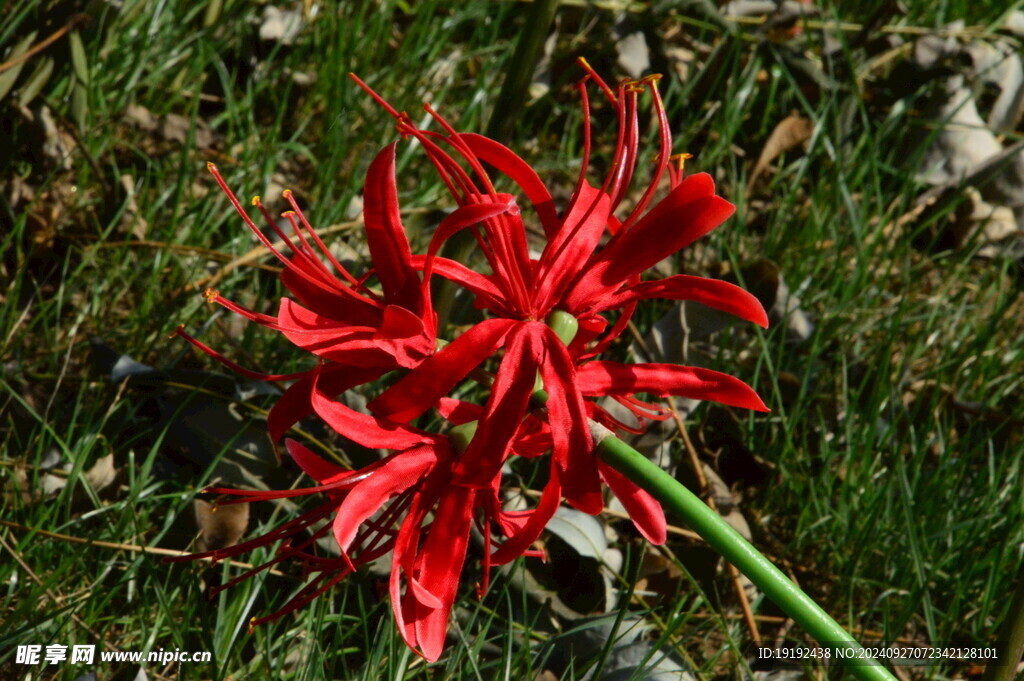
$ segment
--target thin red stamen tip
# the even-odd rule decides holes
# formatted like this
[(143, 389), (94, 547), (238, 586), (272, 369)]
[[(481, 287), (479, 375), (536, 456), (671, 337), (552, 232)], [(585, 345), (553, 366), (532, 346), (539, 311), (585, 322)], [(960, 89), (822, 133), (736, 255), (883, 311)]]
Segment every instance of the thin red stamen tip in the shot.
[(212, 173), (216, 174), (218, 170), (216, 165), (212, 162), (208, 162), (207, 165), (208, 170)]
[(286, 199), (291, 199), (289, 198), (293, 196), (293, 191), (290, 189), (286, 189), (282, 192), (282, 196)]
[(168, 337), (169, 339), (173, 339), (180, 336), (184, 330), (184, 324), (180, 324)]
[(258, 207), (261, 203), (261, 199), (260, 195), (254, 195), (252, 199), (251, 200), (251, 205)]
[(281, 212), (281, 217), (288, 219), (289, 219), (296, 216), (296, 215), (295, 211), (291, 210), (289, 210), (282, 213)]
[(219, 291), (209, 288), (204, 291), (203, 295), (207, 302), (213, 303), (218, 296), (219, 298)]
[(651, 84), (656, 83), (662, 79), (663, 75), (659, 73), (655, 73), (642, 77), (638, 82), (641, 84)]

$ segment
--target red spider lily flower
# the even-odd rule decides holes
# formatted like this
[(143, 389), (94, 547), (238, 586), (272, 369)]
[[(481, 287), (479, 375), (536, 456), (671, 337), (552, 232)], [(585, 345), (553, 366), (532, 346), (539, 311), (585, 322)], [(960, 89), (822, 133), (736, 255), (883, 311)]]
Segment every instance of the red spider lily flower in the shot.
[[(283, 193), (293, 209), (283, 214), (292, 227), (292, 237), (280, 229), (257, 196), (252, 200), (276, 235), (290, 249), (290, 257), (281, 252), (255, 224), (212, 163), (207, 167), (247, 226), (284, 266), (280, 278), (294, 298), (282, 297), (276, 316), (257, 313), (222, 297), (217, 291), (206, 291), (207, 299), (281, 333), (296, 345), (329, 362), (323, 381), (328, 384), (345, 379), (354, 370), (367, 383), (394, 369), (415, 367), (434, 352), (436, 345), (436, 316), (432, 308), (429, 288), (414, 267), (410, 248), (400, 216), (395, 179), (395, 144), (380, 152), (368, 169), (364, 195), (365, 232), (374, 269), (357, 279), (334, 257), (310, 225), (290, 191)], [(245, 376), (259, 380), (296, 380), (268, 415), (271, 438), (275, 443), (294, 424), (313, 411), (308, 400), (313, 378), (311, 370), (285, 375), (251, 371), (232, 362), (179, 328), (178, 334), (198, 348)], [(382, 292), (373, 291), (365, 282), (375, 275)], [(471, 217), (493, 214), (485, 207), (473, 211)], [(450, 224), (464, 218), (465, 212), (451, 217)]]
[[(485, 539), (482, 590), (486, 590), (490, 568), (524, 555), (540, 555), (529, 549), (557, 507), (560, 497), (557, 469), (536, 510), (510, 512), (502, 511), (499, 496), (502, 456), (472, 446), (462, 452), (446, 437), (359, 413), (327, 396), (320, 369), (314, 371), (311, 401), (318, 414), (339, 433), (366, 447), (381, 447), (393, 450), (387, 457), (360, 470), (348, 470), (324, 460), (293, 440), (286, 440), (287, 449), (300, 468), (320, 484), (314, 487), (287, 490), (255, 491), (213, 487), (205, 491), (231, 497), (219, 503), (239, 503), (324, 494), (326, 501), (262, 536), (234, 546), (169, 560), (221, 559), (237, 556), (262, 546), (283, 542), (271, 560), (247, 571), (214, 590), (214, 594), (290, 558), (301, 562), (312, 579), (277, 612), (251, 621), (251, 627), (280, 617), (309, 603), (359, 567), (393, 551), (390, 591), (395, 619), (406, 643), (429, 661), (438, 660), (443, 649), (450, 613), (467, 553), (471, 526), (476, 521)], [(513, 434), (493, 416), (497, 406), (481, 407), (445, 397), (437, 406), (443, 416), (456, 425), (479, 419), (505, 431), (498, 435), (513, 442)], [(328, 558), (314, 554), (314, 542), (332, 533), (342, 555)], [(492, 553), (491, 525), (508, 538)], [(360, 379), (352, 375), (347, 384), (328, 387), (330, 392), (354, 386)], [(509, 383), (508, 369), (497, 377), (498, 383)], [(528, 392), (505, 399), (528, 400)]]
[[(474, 328), (422, 364), (371, 403), (371, 411), (380, 417), (406, 424), (429, 409), (475, 367), (501, 347), (507, 347), (501, 364), (521, 367), (507, 390), (521, 392), (533, 386), (536, 373), (524, 368), (536, 365), (548, 396), (544, 416), (567, 501), (590, 514), (602, 509), (601, 477), (634, 513), (645, 536), (664, 541), (664, 518), (653, 499), (616, 473), (595, 464), (587, 417), (612, 425), (621, 425), (588, 399), (611, 395), (640, 416), (664, 418), (662, 409), (636, 399), (635, 393), (694, 397), (757, 410), (767, 410), (752, 388), (733, 377), (706, 369), (657, 364), (635, 365), (590, 361), (624, 331), (639, 301), (654, 298), (696, 301), (766, 327), (768, 318), (758, 300), (730, 283), (684, 275), (641, 282), (642, 272), (711, 231), (731, 215), (735, 207), (715, 194), (714, 183), (706, 173), (686, 177), (670, 164), (671, 136), (654, 77), (621, 83), (614, 91), (581, 59), (588, 74), (578, 85), (584, 112), (584, 144), (582, 170), (566, 211), (559, 217), (549, 191), (531, 167), (506, 147), (483, 136), (458, 133), (427, 104), (425, 108), (445, 130), (442, 134), (417, 129), (406, 114), (397, 112), (359, 79), (352, 77), (398, 120), (398, 131), (419, 141), (460, 207), (506, 204), (509, 209), (473, 224), (460, 224), (436, 231), (426, 255), (413, 261), (415, 266), (453, 281), (475, 294), (477, 306), (519, 326), (511, 331), (491, 320)], [(612, 166), (599, 189), (585, 178), (591, 150), (590, 110), (586, 82), (595, 81), (618, 116), (618, 135)], [(638, 97), (649, 90), (659, 125), (660, 151), (652, 180), (627, 216), (620, 220), (615, 215), (630, 186), (638, 156)], [(548, 240), (538, 260), (529, 258), (522, 216), (512, 197), (496, 192), (484, 164), (511, 178), (533, 205)], [(484, 275), (436, 255), (444, 241), (464, 228), (471, 228), (492, 273)], [(562, 339), (540, 322), (562, 315), (580, 329)], [(497, 417), (519, 425), (525, 417), (521, 401), (512, 401)], [(670, 181), (670, 193), (648, 210), (666, 170)], [(480, 445), (494, 452), (509, 451), (498, 440), (488, 439)], [(504, 404), (496, 384), (493, 399)], [(511, 338), (529, 338), (513, 347)], [(610, 315), (618, 317), (609, 331)]]

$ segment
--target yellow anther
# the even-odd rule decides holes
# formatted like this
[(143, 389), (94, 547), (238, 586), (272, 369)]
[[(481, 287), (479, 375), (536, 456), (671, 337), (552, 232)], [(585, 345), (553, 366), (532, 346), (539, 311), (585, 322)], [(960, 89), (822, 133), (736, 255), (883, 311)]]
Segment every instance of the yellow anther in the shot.
[(219, 291), (209, 288), (204, 291), (203, 296), (206, 298), (207, 302), (213, 303), (219, 295)]
[(680, 171), (684, 170), (686, 160), (693, 158), (692, 154), (686, 152), (678, 154), (669, 157), (669, 161), (674, 161)]
[(216, 172), (217, 168), (215, 164), (212, 162), (207, 162), (207, 167), (210, 172)]
[(638, 81), (640, 84), (644, 84), (655, 83), (662, 79), (662, 74), (658, 73), (654, 73), (643, 77)]
[(184, 329), (184, 324), (180, 324), (168, 337), (169, 339), (173, 339), (179, 336)]
[(261, 202), (261, 198), (260, 195), (254, 195), (251, 201), (251, 205), (255, 206), (259, 206)]
[(591, 66), (585, 57), (581, 56), (577, 60), (579, 64), (583, 67), (588, 70), (593, 70)]
[(290, 198), (293, 194), (292, 190), (288, 189), (285, 189), (282, 193), (282, 195), (286, 200)]
[(290, 210), (283, 212), (281, 215), (282, 218), (289, 219), (294, 218), (296, 214), (294, 210)]

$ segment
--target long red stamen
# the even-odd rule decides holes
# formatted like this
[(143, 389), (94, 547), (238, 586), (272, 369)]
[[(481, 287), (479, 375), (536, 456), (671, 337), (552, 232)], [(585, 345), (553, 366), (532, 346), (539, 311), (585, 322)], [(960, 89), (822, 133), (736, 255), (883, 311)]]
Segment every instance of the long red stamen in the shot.
[(254, 380), (271, 381), (296, 380), (305, 376), (309, 372), (299, 372), (288, 374), (267, 374), (250, 370), (235, 363), (184, 331), (184, 327), (180, 325), (174, 333), (188, 342), (206, 354), (212, 357), (235, 372)]
[(602, 78), (601, 78), (584, 57), (579, 57), (577, 60), (578, 65), (582, 67), (604, 93), (609, 102), (615, 105), (617, 102), (615, 94)]
[(299, 245), (297, 249), (293, 249), (297, 258), (301, 258), (311, 272), (321, 277), (330, 285), (340, 288), (345, 287), (327, 268), (318, 257), (301, 231), (293, 210), (282, 213), (281, 217), (288, 220)]
[[(640, 82), (647, 85), (650, 89), (652, 96), (652, 100), (659, 128), (659, 153), (653, 178), (642, 196), (621, 226), (619, 231), (626, 231), (643, 214), (653, 197), (660, 183), (665, 170), (669, 167), (672, 138), (666, 113), (656, 82), (661, 78), (660, 74), (653, 74), (644, 78)], [(670, 183), (674, 187), (678, 183), (672, 183), (670, 178)]]
[(285, 190), (282, 195), (288, 202), (294, 211), (298, 216), (303, 226), (310, 234), (322, 253), (327, 257), (329, 261), (343, 277), (353, 285), (359, 284), (354, 277), (334, 256), (324, 243), (320, 237), (310, 224), (295, 199), (292, 190)]
[(612, 211), (621, 203), (631, 183), (637, 157), (639, 140), (638, 105), (638, 94), (643, 91), (633, 83), (629, 83), (625, 86), (626, 112), (627, 126), (624, 139), (625, 154), (616, 175), (616, 179), (612, 192)]
[(330, 293), (340, 292), (354, 297), (375, 307), (381, 308), (384, 306), (380, 302), (368, 299), (344, 287), (338, 288), (327, 285), (322, 281), (306, 272), (303, 268), (299, 267), (277, 250), (271, 242), (255, 224), (243, 208), (235, 195), (228, 186), (213, 163), (208, 163), (208, 168), (222, 190), (226, 194), (236, 211), (257, 238), (284, 266), (315, 286)]
[(354, 81), (381, 106), (397, 119), (401, 119), (401, 114), (387, 103), (386, 101), (355, 74), (350, 71), (349, 77)]
[(590, 77), (586, 76), (577, 83), (576, 86), (580, 94), (583, 117), (583, 154), (580, 169), (580, 173), (572, 196), (579, 196), (588, 171), (591, 152), (591, 138), (592, 132), (590, 106), (589, 97), (586, 84)]

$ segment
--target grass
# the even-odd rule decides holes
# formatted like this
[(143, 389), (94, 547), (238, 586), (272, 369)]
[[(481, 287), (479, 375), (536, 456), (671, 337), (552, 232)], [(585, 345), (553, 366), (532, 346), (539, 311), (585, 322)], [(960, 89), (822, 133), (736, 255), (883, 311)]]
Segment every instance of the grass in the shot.
[[(213, 662), (147, 667), (150, 678), (529, 678), (554, 664), (572, 623), (556, 618), (520, 587), (524, 565), (501, 574), (481, 602), (467, 589), (458, 606), (446, 656), (433, 667), (410, 655), (395, 632), (379, 573), (358, 574), (305, 610), (245, 633), (248, 618), (277, 608), (300, 583), (291, 576), (262, 575), (207, 601), (204, 588), (237, 575), (237, 568), (168, 564), (133, 547), (187, 548), (195, 534), (192, 500), (207, 481), (265, 467), (274, 487), (297, 480), (293, 471), (270, 468), (258, 433), (268, 396), (239, 394), (220, 368), (167, 336), (180, 324), (244, 364), (287, 371), (304, 364), (277, 337), (210, 310), (190, 285), (254, 245), (202, 167), (214, 160), (240, 195), (264, 193), (273, 210), (284, 204), (267, 190), (291, 186), (319, 226), (346, 222), (374, 150), (396, 139), (391, 121), (344, 76), (353, 70), (414, 118), (425, 99), (468, 131), (485, 129), (524, 11), (519, 3), (353, 3), (320, 12), (292, 45), (256, 40), (261, 11), (243, 2), (189, 3), (173, 1), (103, 10), (82, 29), (84, 78), (64, 39), (27, 62), (14, 93), (0, 101), (10, 151), (0, 153), (0, 175), (32, 187), (34, 199), (15, 201), (9, 183), (1, 212), (4, 286), (0, 320), (0, 464), (6, 490), (0, 539), (0, 678), (19, 678), (27, 668), (13, 663), (18, 644), (97, 644), (102, 650), (210, 650)], [(979, 243), (951, 251), (935, 238), (959, 202), (895, 229), (923, 189), (913, 177), (926, 145), (906, 143), (914, 133), (926, 139), (944, 126), (917, 109), (937, 83), (898, 93), (902, 104), (879, 102), (881, 74), (862, 87), (854, 79), (872, 51), (849, 34), (822, 66), (836, 81), (830, 90), (813, 85), (791, 45), (756, 41), (753, 30), (731, 37), (663, 12), (650, 20), (663, 29), (679, 23), (690, 42), (713, 47), (684, 83), (668, 74), (663, 89), (677, 142), (738, 206), (737, 216), (683, 258), (684, 268), (702, 273), (718, 262), (737, 273), (759, 258), (775, 263), (815, 326), (803, 342), (790, 341), (785, 320), (763, 334), (734, 329), (718, 338), (716, 366), (752, 382), (774, 411), (768, 418), (739, 417), (739, 444), (769, 471), (769, 484), (740, 484), (755, 543), (782, 563), (829, 612), (853, 629), (919, 641), (990, 643), (1007, 613), (1024, 546), (1024, 455), (1020, 422), (1024, 349), (1019, 262), (974, 258)], [(726, 579), (712, 575), (699, 547), (674, 538), (664, 550), (646, 549), (679, 573), (646, 604), (632, 603), (627, 614), (649, 622), (650, 662), (669, 649), (686, 657), (701, 679), (736, 677), (747, 671), (741, 654), (750, 641)], [(579, 73), (567, 66), (549, 96), (530, 103), (518, 119), (512, 143), (556, 187), (569, 187), (579, 159), (579, 111), (569, 87)], [(603, 72), (615, 72), (608, 9), (562, 7), (559, 64), (582, 52)], [(447, 203), (418, 151), (402, 144), (399, 156), (403, 208), (432, 208), (407, 217), (421, 244)], [(792, 149), (745, 195), (751, 166), (776, 124), (793, 110), (815, 123), (805, 150)], [(28, 77), (51, 58), (53, 71), (28, 107), (37, 117), (44, 102), (69, 139), (67, 159), (41, 151), (38, 129), (14, 104)], [(973, 24), (997, 26), (1005, 10), (993, 3), (915, 1), (902, 23), (932, 29), (961, 16)], [(68, 5), (20, 2), (0, 29), (0, 56), (34, 30), (40, 39), (61, 26)], [(272, 272), (240, 266), (216, 284), (231, 298), (257, 306), (281, 291)], [(145, 129), (126, 114), (132, 105), (184, 118), (183, 139)], [(160, 370), (159, 375), (114, 385), (109, 368), (121, 353)], [(874, 16), (872, 3), (823, 4), (823, 18), (857, 22)], [(95, 492), (86, 474), (109, 455), (117, 472), (115, 483)], [(945, 663), (914, 671), (924, 679), (964, 678), (965, 665)], [(253, 508), (249, 535), (271, 526), (288, 508)], [(643, 545), (618, 523), (627, 576)], [(86, 666), (33, 667), (33, 678), (78, 678)], [(754, 602), (768, 639), (780, 628), (770, 603)], [(712, 429), (716, 418), (705, 404), (692, 418), (693, 431)], [(594, 660), (572, 659), (562, 678), (582, 678)], [(32, 533), (24, 527), (115, 545), (91, 546)], [(101, 666), (100, 678), (133, 673), (127, 664)], [(816, 54), (818, 35), (808, 30), (806, 50)], [(638, 323), (644, 332), (660, 314), (648, 312)]]

